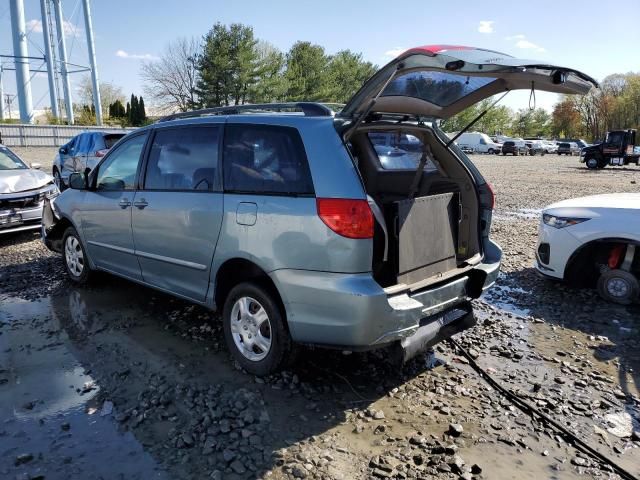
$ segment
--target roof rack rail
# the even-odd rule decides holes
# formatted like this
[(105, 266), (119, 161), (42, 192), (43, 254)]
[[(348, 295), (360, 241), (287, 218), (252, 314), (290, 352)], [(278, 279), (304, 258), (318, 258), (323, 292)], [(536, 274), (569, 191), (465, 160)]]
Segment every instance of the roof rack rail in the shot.
[(314, 102), (289, 102), (287, 103), (278, 103), (248, 104), (231, 106), (208, 108), (172, 114), (161, 118), (157, 122), (161, 122), (179, 119), (221, 115), (232, 115), (246, 113), (301, 111), (306, 116), (334, 116), (335, 112), (327, 105), (340, 106), (339, 104), (326, 104)]

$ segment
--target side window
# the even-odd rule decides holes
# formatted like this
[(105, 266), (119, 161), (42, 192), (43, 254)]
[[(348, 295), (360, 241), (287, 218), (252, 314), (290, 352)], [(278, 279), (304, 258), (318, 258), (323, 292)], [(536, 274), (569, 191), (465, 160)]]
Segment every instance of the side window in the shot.
[(218, 166), (218, 150), (219, 126), (192, 126), (188, 127), (161, 129), (157, 130), (151, 147), (145, 175), (144, 188), (148, 190), (185, 190), (212, 191), (215, 186), (216, 173)]
[[(390, 140), (387, 146), (377, 142), (381, 131), (369, 132), (367, 134), (377, 155), (381, 165), (384, 170), (414, 170), (418, 167), (424, 148), (423, 142), (416, 136), (408, 132), (398, 130), (386, 132)], [(429, 171), (436, 170), (436, 166), (430, 160), (426, 162), (424, 170)]]
[(76, 146), (74, 154), (78, 155), (82, 154), (86, 154), (89, 150), (92, 135), (85, 133), (86, 134), (81, 134), (78, 138), (76, 142)]
[(146, 133), (131, 138), (123, 143), (115, 150), (111, 154), (99, 167), (96, 182), (97, 190), (127, 190), (134, 189), (137, 169), (147, 136)]
[(224, 151), (224, 187), (226, 191), (273, 194), (313, 194), (313, 186), (303, 143), (297, 128), (265, 125), (229, 125), (225, 128)]
[(75, 152), (75, 146), (76, 146), (78, 142), (79, 136), (77, 136), (73, 138), (63, 147), (65, 147), (67, 151), (66, 155), (70, 156), (74, 154)]

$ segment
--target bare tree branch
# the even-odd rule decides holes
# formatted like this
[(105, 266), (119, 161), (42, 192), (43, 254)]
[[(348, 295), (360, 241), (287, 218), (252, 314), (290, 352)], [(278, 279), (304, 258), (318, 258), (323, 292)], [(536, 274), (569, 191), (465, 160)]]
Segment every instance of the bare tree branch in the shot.
[(200, 44), (198, 40), (193, 38), (180, 38), (168, 44), (159, 60), (142, 63), (141, 77), (145, 83), (144, 88), (145, 94), (157, 109), (164, 112), (186, 111), (193, 108), (198, 102), (196, 90), (198, 79), (198, 57), (200, 50)]

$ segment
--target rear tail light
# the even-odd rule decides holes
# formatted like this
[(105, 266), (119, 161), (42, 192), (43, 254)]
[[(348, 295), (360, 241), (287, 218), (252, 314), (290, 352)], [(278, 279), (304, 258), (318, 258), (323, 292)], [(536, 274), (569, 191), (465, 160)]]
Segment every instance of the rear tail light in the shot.
[(495, 206), (495, 194), (493, 188), (491, 184), (487, 182), (487, 183), (481, 185), (479, 189), (481, 206), (484, 208), (487, 208), (493, 210)]
[(98, 157), (104, 157), (108, 151), (108, 149), (103, 149), (95, 152), (95, 156)]
[(374, 219), (373, 214), (366, 200), (350, 199), (337, 199), (317, 198), (317, 211), (320, 218), (331, 230), (340, 235), (348, 238), (359, 239), (367, 239), (373, 237), (374, 229)]

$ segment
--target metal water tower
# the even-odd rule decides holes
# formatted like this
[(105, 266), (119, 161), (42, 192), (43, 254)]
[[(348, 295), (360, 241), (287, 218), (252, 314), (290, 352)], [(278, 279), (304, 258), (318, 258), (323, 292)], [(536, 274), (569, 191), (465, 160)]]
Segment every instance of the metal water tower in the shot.
[[(90, 67), (68, 63), (65, 38), (65, 25), (61, 0), (40, 0), (41, 17), (44, 43), (43, 57), (29, 56), (26, 31), (23, 0), (9, 0), (10, 4), (13, 47), (13, 55), (0, 55), (0, 58), (8, 58), (13, 60), (14, 68), (0, 64), (0, 121), (6, 117), (4, 105), (3, 78), (7, 71), (15, 70), (17, 95), (19, 106), (21, 123), (34, 123), (31, 89), (31, 75), (30, 60), (46, 61), (46, 70), (32, 70), (36, 72), (46, 72), (48, 76), (48, 85), (52, 114), (59, 119), (61, 114), (57, 98), (57, 80), (59, 75), (62, 85), (67, 123), (74, 124), (73, 102), (69, 74), (91, 71), (93, 98), (97, 124), (102, 126), (102, 107), (100, 99), (97, 65), (95, 50), (90, 0), (83, 0), (84, 19), (88, 56)], [(57, 42), (59, 59), (56, 59), (56, 53), (53, 46)], [(52, 17), (55, 21), (55, 35), (54, 37)]]

